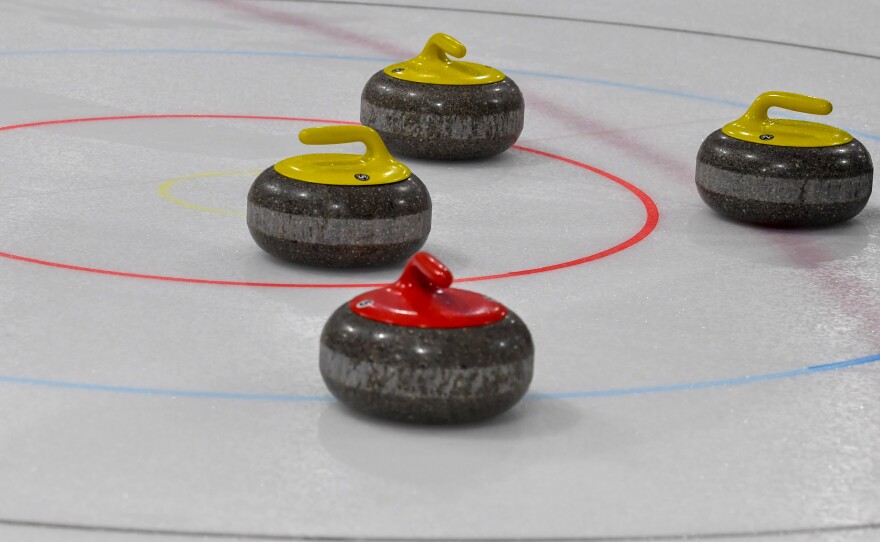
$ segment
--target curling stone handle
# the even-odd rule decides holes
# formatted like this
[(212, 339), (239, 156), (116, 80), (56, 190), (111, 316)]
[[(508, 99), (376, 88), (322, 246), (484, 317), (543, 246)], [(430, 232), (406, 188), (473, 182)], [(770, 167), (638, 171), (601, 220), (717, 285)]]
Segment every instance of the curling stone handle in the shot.
[(435, 33), (428, 41), (419, 56), (420, 60), (431, 62), (439, 61), (445, 63), (449, 62), (447, 55), (457, 58), (461, 58), (465, 56), (466, 52), (466, 47), (459, 41), (448, 34), (440, 33)]
[(364, 163), (379, 162), (390, 162), (394, 160), (380, 136), (375, 130), (369, 127), (358, 125), (339, 125), (318, 127), (302, 129), (298, 137), (302, 143), (309, 145), (328, 145), (360, 142), (365, 145), (366, 150), (362, 158)]
[(420, 252), (411, 258), (397, 283), (400, 288), (414, 293), (414, 295), (432, 293), (437, 290), (447, 288), (453, 283), (453, 276), (450, 270), (434, 256), (427, 252)]
[(769, 91), (758, 96), (742, 118), (760, 122), (768, 121), (768, 111), (772, 106), (802, 113), (818, 115), (828, 115), (832, 110), (832, 104), (828, 100), (791, 92)]

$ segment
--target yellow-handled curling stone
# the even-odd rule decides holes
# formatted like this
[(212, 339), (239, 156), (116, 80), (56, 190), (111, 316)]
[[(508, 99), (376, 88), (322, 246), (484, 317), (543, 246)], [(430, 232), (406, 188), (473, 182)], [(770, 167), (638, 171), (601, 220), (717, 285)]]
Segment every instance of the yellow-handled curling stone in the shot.
[(319, 145), (361, 142), (366, 146), (365, 154), (311, 154), (288, 158), (266, 169), (253, 183), (248, 194), (247, 223), (251, 234), (259, 246), (271, 254), (296, 263), (327, 267), (359, 267), (383, 265), (406, 259), (417, 251), (427, 239), (431, 226), (431, 199), (426, 187), (408, 168), (390, 155), (379, 135), (370, 128), (362, 126), (327, 126), (302, 130), (299, 136), (301, 143)]
[(808, 121), (770, 118), (767, 111), (773, 106), (803, 113), (825, 115), (832, 111), (831, 103), (823, 99), (787, 92), (772, 91), (761, 94), (741, 117), (709, 135), (702, 144), (697, 157), (696, 182), (700, 196), (712, 209), (737, 220), (773, 226), (823, 226), (845, 221), (857, 215), (866, 206), (872, 190), (873, 167), (870, 155), (865, 147), (849, 133), (835, 127)]
[(526, 393), (533, 376), (534, 346), (528, 328), (518, 316), (503, 305), (478, 293), (450, 287), (454, 279), (449, 269), (429, 253), (420, 252), (412, 258), (398, 281), (388, 286), (361, 294), (338, 308), (328, 320), (322, 332), (320, 348), (320, 371), (329, 390), (346, 405), (369, 415), (399, 421), (430, 424), (472, 422), (498, 415), (515, 405)]
[(500, 71), (480, 64), (454, 60), (448, 57), (462, 58), (466, 52), (465, 46), (450, 35), (439, 33), (431, 37), (420, 54), (412, 59), (391, 65), (375, 74), (366, 84), (361, 97), (361, 123), (377, 130), (393, 153), (420, 158), (454, 160), (482, 158), (498, 154), (511, 147), (522, 132), (524, 120), (524, 100), (518, 86)]

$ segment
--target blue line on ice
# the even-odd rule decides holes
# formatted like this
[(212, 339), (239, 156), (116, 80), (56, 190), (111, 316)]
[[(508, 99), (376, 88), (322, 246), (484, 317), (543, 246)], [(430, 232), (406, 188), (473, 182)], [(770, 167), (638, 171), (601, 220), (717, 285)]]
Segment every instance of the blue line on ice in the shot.
[[(526, 399), (565, 399), (596, 398), (633, 395), (640, 395), (734, 386), (804, 376), (874, 363), (880, 360), (880, 353), (854, 359), (811, 366), (787, 371), (753, 375), (723, 379), (659, 386), (549, 393), (535, 393), (527, 395)], [(0, 375), (0, 382), (41, 387), (140, 395), (192, 398), (226, 399), (259, 401), (310, 402), (327, 402), (335, 400), (328, 395), (296, 395), (230, 392), (215, 392), (211, 391), (119, 386)]]
[[(0, 50), (0, 56), (36, 56), (109, 54), (206, 55), (281, 57), (304, 58), (382, 63), (386, 64), (395, 62), (400, 59), (377, 57), (341, 55), (287, 51), (231, 50), (190, 49), (56, 49), (34, 50)], [(718, 104), (744, 110), (750, 104), (656, 87), (607, 80), (523, 70), (505, 69), (505, 72), (510, 74), (578, 82), (592, 85), (619, 88), (633, 91), (657, 94)], [(844, 127), (840, 127), (861, 138), (880, 141), (880, 136)], [(800, 116), (783, 114), (782, 116), (793, 118), (803, 118)]]

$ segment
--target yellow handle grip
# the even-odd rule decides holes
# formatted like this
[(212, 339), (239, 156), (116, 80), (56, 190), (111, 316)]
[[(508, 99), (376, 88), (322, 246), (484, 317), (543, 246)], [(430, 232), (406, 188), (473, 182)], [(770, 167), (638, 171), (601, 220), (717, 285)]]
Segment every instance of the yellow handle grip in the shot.
[(796, 93), (779, 91), (769, 91), (758, 96), (747, 111), (744, 117), (758, 122), (768, 121), (768, 110), (772, 107), (778, 107), (796, 112), (819, 115), (828, 115), (832, 110), (832, 104), (827, 100)]
[(315, 127), (303, 129), (299, 135), (299, 139), (302, 143), (310, 145), (328, 145), (361, 142), (367, 148), (362, 158), (365, 163), (372, 162), (392, 162), (393, 158), (378, 133), (373, 128), (357, 125), (338, 125), (334, 126)]
[(769, 91), (758, 96), (742, 117), (722, 127), (723, 133), (731, 137), (749, 142), (776, 146), (793, 147), (821, 147), (845, 144), (853, 139), (851, 135), (841, 129), (810, 121), (768, 117), (768, 111), (772, 106), (807, 114), (828, 115), (832, 110), (832, 104), (827, 100), (796, 93), (777, 91)]
[(455, 60), (449, 57), (461, 58), (466, 55), (467, 49), (462, 43), (448, 34), (436, 33), (429, 38), (421, 52), (413, 58), (390, 65), (383, 70), (385, 74), (391, 77), (410, 82), (445, 85), (473, 85), (494, 83), (504, 80), (506, 76), (502, 72), (485, 65), (459, 60)]
[(440, 33), (435, 33), (427, 42), (419, 57), (425, 60), (438, 60), (442, 62), (448, 62), (447, 54), (456, 58), (463, 58), (467, 51), (466, 47), (459, 41), (448, 34)]

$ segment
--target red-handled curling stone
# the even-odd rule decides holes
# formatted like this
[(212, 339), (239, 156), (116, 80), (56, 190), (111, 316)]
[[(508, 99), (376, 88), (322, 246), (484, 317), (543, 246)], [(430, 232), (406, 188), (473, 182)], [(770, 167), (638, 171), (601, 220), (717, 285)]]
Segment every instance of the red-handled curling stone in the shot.
[(448, 268), (428, 252), (420, 252), (411, 259), (399, 280), (393, 284), (358, 296), (335, 311), (325, 326), (321, 338), (320, 369), (328, 388), (340, 401), (357, 410), (373, 416), (416, 423), (463, 423), (489, 418), (508, 410), (526, 394), (533, 372), (534, 348), (529, 330), (517, 315), (499, 303), (480, 294), (450, 287), (454, 278)]

